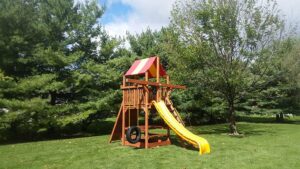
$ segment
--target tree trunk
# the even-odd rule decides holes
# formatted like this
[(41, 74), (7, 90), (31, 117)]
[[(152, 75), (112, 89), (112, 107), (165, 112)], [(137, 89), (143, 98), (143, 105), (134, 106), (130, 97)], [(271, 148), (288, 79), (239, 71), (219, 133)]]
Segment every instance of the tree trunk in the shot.
[(51, 105), (55, 105), (56, 103), (56, 92), (50, 92), (50, 103)]
[(239, 133), (238, 133), (236, 124), (235, 115), (234, 104), (233, 102), (229, 102), (229, 121), (230, 125), (229, 123), (230, 134), (235, 135), (239, 135)]

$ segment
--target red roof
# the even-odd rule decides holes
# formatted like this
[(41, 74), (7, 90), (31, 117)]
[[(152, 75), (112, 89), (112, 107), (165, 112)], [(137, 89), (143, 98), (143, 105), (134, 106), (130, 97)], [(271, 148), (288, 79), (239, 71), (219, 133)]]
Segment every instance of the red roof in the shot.
[[(149, 76), (150, 78), (155, 77), (156, 77), (156, 66), (157, 58), (159, 57), (154, 56), (156, 57), (152, 57), (139, 60), (136, 60), (130, 68), (126, 73), (125, 76), (137, 75), (141, 75), (146, 73), (148, 70)], [(166, 75), (166, 71), (163, 68), (161, 64), (159, 64), (160, 76), (164, 76)]]

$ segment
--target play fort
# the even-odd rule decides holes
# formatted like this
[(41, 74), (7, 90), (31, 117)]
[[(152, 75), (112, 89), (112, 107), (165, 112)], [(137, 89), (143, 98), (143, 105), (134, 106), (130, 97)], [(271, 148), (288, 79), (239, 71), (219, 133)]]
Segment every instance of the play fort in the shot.
[[(171, 143), (170, 138), (170, 128), (184, 141), (199, 149), (199, 154), (210, 153), (210, 146), (207, 140), (192, 133), (184, 127), (184, 123), (176, 109), (174, 107), (170, 97), (171, 92), (175, 89), (185, 89), (185, 86), (170, 84), (170, 77), (168, 76), (160, 63), (159, 57), (151, 57), (146, 59), (136, 60), (123, 77), (123, 82), (121, 86), (123, 98), (117, 118), (113, 128), (109, 142), (116, 140), (121, 140), (123, 145), (141, 148), (148, 148), (172, 144)], [(158, 114), (163, 119), (161, 124), (149, 124), (153, 119), (149, 117), (153, 117)], [(164, 129), (166, 133), (155, 133), (153, 129)]]

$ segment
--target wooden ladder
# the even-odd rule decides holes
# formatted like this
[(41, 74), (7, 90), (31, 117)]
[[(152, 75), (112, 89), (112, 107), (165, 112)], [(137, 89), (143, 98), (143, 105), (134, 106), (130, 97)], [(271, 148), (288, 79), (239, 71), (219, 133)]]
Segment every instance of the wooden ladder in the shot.
[(166, 103), (169, 110), (178, 122), (184, 126), (185, 126), (185, 125), (180, 115), (176, 109), (173, 105), (172, 101), (168, 98), (166, 98)]

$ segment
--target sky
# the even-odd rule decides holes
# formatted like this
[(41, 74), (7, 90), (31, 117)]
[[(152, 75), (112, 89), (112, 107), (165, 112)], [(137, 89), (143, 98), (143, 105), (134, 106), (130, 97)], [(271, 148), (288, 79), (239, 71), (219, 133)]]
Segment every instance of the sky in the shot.
[[(99, 0), (99, 4), (103, 6), (104, 5), (106, 6), (106, 10), (100, 21), (110, 35), (115, 36), (125, 36), (127, 31), (132, 34), (140, 33), (148, 28), (155, 30), (159, 30), (160, 28), (169, 24), (170, 18), (170, 12), (172, 8), (172, 4), (177, 0)], [(289, 23), (296, 23), (299, 25), (297, 31), (300, 35), (300, 0), (277, 0), (279, 8), (286, 19)]]

